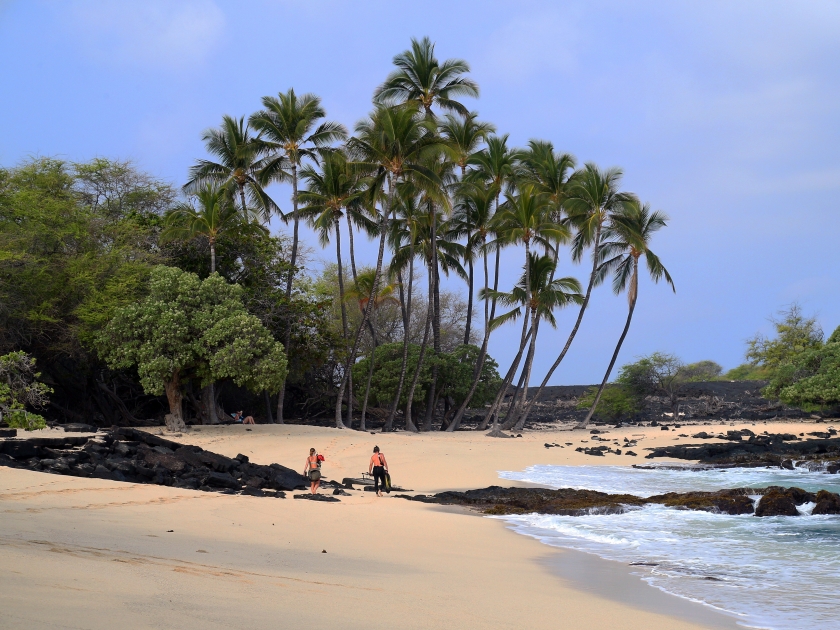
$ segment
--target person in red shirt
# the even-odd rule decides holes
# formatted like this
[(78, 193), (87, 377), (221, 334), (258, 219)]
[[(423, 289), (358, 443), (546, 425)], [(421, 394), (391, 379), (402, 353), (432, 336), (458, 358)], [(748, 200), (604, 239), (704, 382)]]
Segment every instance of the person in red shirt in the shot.
[(369, 467), (369, 474), (372, 474), (374, 479), (374, 486), (377, 496), (382, 497), (381, 490), (386, 489), (385, 476), (388, 471), (388, 465), (383, 454), (380, 451), (379, 447), (375, 446), (373, 450), (373, 454), (370, 460)]

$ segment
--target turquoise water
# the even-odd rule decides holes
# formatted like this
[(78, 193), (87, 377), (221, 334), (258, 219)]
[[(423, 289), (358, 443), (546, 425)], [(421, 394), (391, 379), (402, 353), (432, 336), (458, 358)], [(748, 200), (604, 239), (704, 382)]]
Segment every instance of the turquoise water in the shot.
[[(530, 535), (549, 545), (572, 548), (638, 567), (638, 574), (649, 584), (670, 593), (726, 611), (748, 627), (776, 629), (807, 628), (840, 628), (840, 516), (810, 516), (813, 503), (800, 506), (801, 516), (760, 518), (671, 509), (654, 504), (620, 514), (571, 517), (535, 514), (503, 517), (519, 533)], [(805, 470), (753, 469), (706, 470), (659, 468), (652, 470), (607, 466), (536, 466), (521, 472), (502, 472), (501, 477), (556, 487), (570, 487), (647, 496), (671, 491), (708, 490), (739, 487), (796, 486), (812, 491), (823, 489), (840, 492), (840, 476)]]

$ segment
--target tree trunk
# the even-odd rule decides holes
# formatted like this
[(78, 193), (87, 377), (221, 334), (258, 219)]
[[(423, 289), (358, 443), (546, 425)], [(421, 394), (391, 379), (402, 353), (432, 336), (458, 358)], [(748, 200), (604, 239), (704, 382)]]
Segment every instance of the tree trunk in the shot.
[[(287, 281), (286, 291), (287, 309), (290, 309), (291, 296), (296, 263), (299, 237), (298, 189), (297, 172), (297, 166), (293, 159), (292, 164), (292, 173), (293, 193), (292, 197), (293, 207), (293, 240), (289, 273)], [(283, 408), (284, 404), (286, 383), (286, 378), (284, 378), (278, 394), (277, 414), (277, 424), (284, 424)], [(284, 349), (287, 357), (291, 358), (290, 346), (291, 344), (291, 322), (287, 313), (286, 332), (284, 342)]]
[(578, 330), (589, 301), (596, 277), (598, 262), (598, 254), (600, 247), (600, 238), (602, 225), (599, 222), (596, 232), (595, 245), (593, 253), (593, 265), (586, 293), (574, 326), (560, 354), (551, 367), (545, 376), (534, 396), (523, 412), (523, 417), (522, 422), (524, 423), (532, 408), (544, 389), (553, 373), (563, 360), (571, 345), (575, 337)]
[[(402, 363), (395, 397), (390, 409), (386, 422), (386, 427), (391, 428), (398, 408), (406, 376), (409, 341), (410, 320), (412, 305), (413, 277), (414, 249), (413, 235), (411, 235), (412, 240), (410, 246), (408, 291), (404, 301), (403, 321), (404, 333)], [(411, 431), (417, 431), (411, 419), (408, 415), (406, 418), (406, 430)]]
[(376, 339), (374, 336), (372, 350), (370, 356), (370, 363), (365, 390), (365, 394), (361, 412), (361, 416), (359, 430), (362, 431), (366, 431), (366, 413), (368, 404), (370, 388), (374, 369), (376, 345)]
[(176, 371), (172, 376), (170, 380), (165, 383), (165, 391), (171, 412), (165, 416), (166, 427), (170, 431), (182, 431), (186, 429), (182, 413), (182, 400), (183, 396), (180, 388), (179, 373)]
[[(638, 260), (634, 260), (634, 267), (633, 274), (628, 291), (629, 305), (628, 314), (625, 325), (604, 377), (598, 389), (593, 404), (584, 420), (581, 424), (585, 427), (591, 419), (594, 414), (601, 397), (603, 391), (616, 361), (621, 348), (629, 329), (637, 300), (638, 278)], [(679, 420), (675, 414), (675, 421)]]
[[(498, 424), (498, 413), (508, 388), (516, 373), (524, 351), (528, 339), (533, 332), (529, 330), (523, 337), (520, 342), (520, 346), (508, 372), (496, 397), (487, 415), (479, 427), (480, 430), (485, 430), (490, 422), (493, 422), (491, 433), (493, 436), (500, 434)], [(527, 318), (524, 323), (524, 328), (527, 328)]]
[[(483, 366), (486, 359), (490, 333), (489, 321), (495, 316), (496, 299), (492, 299), (492, 309), (488, 314), (489, 303), (485, 297), (484, 304), (484, 332), (482, 344), (475, 370), (472, 384), (468, 393), (455, 415), (451, 423), (447, 428), (448, 433), (458, 429), (480, 381)], [(488, 272), (486, 243), (483, 243), (484, 254), (483, 255), (484, 281), (485, 295), (488, 290)], [(499, 251), (497, 247), (494, 282), (494, 291), (498, 290), (499, 266)]]
[(335, 412), (336, 428), (345, 428), (341, 416), (341, 407), (343, 395), (347, 384), (350, 368), (354, 361), (360, 339), (374, 301), (373, 297), (377, 294), (384, 256), (385, 242), (387, 237), (389, 221), (397, 182), (395, 181), (389, 187), (388, 206), (383, 213), (380, 240), (377, 261), (371, 294), (363, 313), (362, 320), (357, 331), (352, 349), (348, 357), (339, 387)]
[(521, 431), (524, 427), (524, 420), (521, 416), (521, 412), (528, 400), (528, 392), (536, 345), (536, 341), (539, 329), (540, 321), (534, 317), (532, 321), (532, 328), (534, 332), (531, 338), (529, 350), (523, 370), (525, 375), (524, 383), (521, 397), (512, 411), (508, 420), (505, 424), (506, 426), (510, 423), (515, 431)]
[(354, 239), (353, 228), (350, 216), (350, 211), (346, 210), (346, 218), (348, 227), (349, 247), (351, 270), (354, 282), (354, 285), (358, 292), (358, 278), (355, 260)]
[(211, 266), (210, 270), (211, 276), (216, 270), (216, 256), (215, 241), (212, 239), (210, 239)]
[(219, 424), (219, 420), (216, 413), (214, 384), (212, 383), (201, 389), (201, 401), (208, 423), (212, 425)]
[[(470, 344), (471, 327), (473, 306), (474, 282), (474, 266), (472, 258), (472, 254), (470, 251), (468, 261), (468, 306), (465, 330), (464, 345)], [(468, 230), (467, 237), (467, 246), (469, 247), (470, 244), (471, 234)]]
[(267, 390), (263, 390), (266, 408), (266, 418), (268, 423), (273, 423), (272, 413), (271, 406), (271, 399), (269, 394)]
[(345, 300), (345, 294), (341, 254), (340, 227), (338, 219), (335, 222), (336, 250), (340, 305), (341, 313), (343, 338), (346, 344), (349, 336), (348, 327), (348, 323)]
[[(430, 328), (433, 315), (433, 309), (431, 297), (428, 302), (426, 320), (424, 328), (424, 334), (419, 353), (417, 366), (410, 385), (407, 397), (406, 412), (405, 412), (407, 431), (410, 424), (412, 432), (418, 430), (414, 425), (412, 411), (414, 394), (421, 372), (428, 342)], [(429, 272), (429, 284), (430, 290), (432, 284), (431, 273), (431, 269)]]
[[(433, 302), (433, 317), (432, 322), (433, 346), (436, 357), (440, 354), (441, 349), (440, 338), (440, 312), (439, 289), (439, 265), (438, 265), (436, 212), (433, 205), (429, 203), (431, 229), (430, 234), (431, 260), (430, 262), (434, 284), (432, 294), (430, 298)], [(423, 431), (431, 431), (434, 417), (438, 370), (437, 361), (432, 366), (431, 382), (427, 407), (424, 420)]]
[(348, 374), (347, 385), (347, 397), (348, 401), (347, 408), (347, 412), (345, 424), (345, 428), (352, 429), (353, 405), (353, 388), (352, 367)]

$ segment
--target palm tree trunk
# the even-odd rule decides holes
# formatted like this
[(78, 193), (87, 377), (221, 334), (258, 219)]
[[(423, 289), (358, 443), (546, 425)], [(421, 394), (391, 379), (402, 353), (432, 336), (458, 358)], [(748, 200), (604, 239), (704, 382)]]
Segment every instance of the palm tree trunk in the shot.
[[(412, 304), (413, 276), (414, 250), (414, 244), (413, 235), (410, 235), (411, 240), (410, 247), (409, 268), (408, 291), (405, 301), (405, 306), (403, 316), (404, 337), (403, 344), (403, 353), (399, 379), (395, 396), (390, 409), (388, 417), (386, 421), (386, 426), (390, 429), (393, 423), (399, 403), (405, 380), (407, 365), (409, 342), (410, 323)], [(411, 418), (407, 416), (406, 421), (406, 430), (417, 431)]]
[[(406, 409), (405, 413), (407, 430), (410, 425), (412, 431), (418, 430), (414, 424), (412, 416), (413, 397), (421, 372), (428, 342), (429, 334), (433, 316), (433, 305), (431, 297), (429, 297), (427, 311), (426, 320), (424, 328), (424, 334), (419, 353), (417, 365), (411, 384), (408, 391)], [(431, 269), (429, 272), (429, 288), (431, 294), (432, 284)]]
[(370, 355), (370, 364), (368, 372), (363, 403), (361, 413), (359, 431), (366, 431), (366, 414), (369, 398), (370, 389), (375, 361), (375, 353), (377, 345), (375, 335), (373, 339), (372, 349)]
[[(474, 373), (473, 381), (468, 393), (447, 429), (448, 433), (458, 429), (480, 381), (483, 366), (486, 359), (489, 339), (491, 333), (489, 322), (495, 315), (496, 299), (492, 299), (492, 308), (488, 314), (488, 301), (485, 297), (484, 304), (484, 334), (481, 348)], [(485, 243), (483, 259), (485, 295), (488, 291), (488, 271), (486, 247)], [(494, 291), (498, 291), (499, 265), (499, 250), (497, 247), (496, 254), (494, 285)]]
[(351, 264), (351, 269), (356, 289), (358, 290), (357, 272), (355, 260), (354, 239), (353, 226), (349, 214), (349, 209), (346, 214), (347, 223), (348, 227), (349, 245), (350, 260)]
[(245, 195), (244, 190), (244, 184), (239, 184), (240, 199), (241, 199), (243, 217), (246, 219), (248, 218), (248, 213)]
[[(216, 413), (214, 383), (211, 382), (202, 393), (202, 400), (205, 405), (208, 420), (210, 424), (218, 424), (218, 418)], [(216, 260), (215, 239), (209, 239), (211, 259), (211, 276), (216, 270)]]
[(377, 293), (383, 264), (385, 244), (397, 181), (389, 181), (389, 191), (387, 208), (384, 209), (382, 220), (380, 240), (373, 284), (369, 300), (363, 312), (362, 320), (359, 325), (351, 351), (347, 358), (338, 391), (335, 414), (336, 428), (346, 428), (341, 417), (341, 408), (343, 396), (348, 380), (350, 368), (354, 362), (360, 339), (374, 302), (374, 297)]
[[(473, 305), (474, 283), (474, 266), (471, 253), (469, 253), (468, 264), (468, 307), (466, 320), (464, 340), (464, 345), (469, 344), (470, 340)], [(467, 246), (470, 247), (471, 234), (468, 230), (467, 237)]]
[(528, 401), (528, 392), (532, 370), (533, 361), (535, 355), (536, 341), (539, 329), (540, 322), (535, 316), (532, 321), (532, 328), (534, 332), (531, 338), (530, 346), (523, 371), (525, 376), (522, 394), (517, 404), (506, 421), (502, 429), (509, 428), (510, 424), (515, 431), (521, 431), (524, 427), (524, 421), (520, 416), (521, 411)]
[(596, 231), (595, 244), (593, 254), (593, 265), (586, 293), (574, 326), (561, 352), (545, 376), (533, 398), (523, 412), (523, 425), (536, 401), (538, 400), (548, 381), (564, 358), (570, 347), (576, 335), (587, 307), (589, 301), (596, 277), (598, 262), (598, 253), (600, 249), (600, 238), (602, 225), (599, 223)]
[[(440, 335), (440, 311), (439, 288), (439, 267), (437, 247), (437, 228), (436, 221), (437, 215), (433, 205), (429, 201), (429, 208), (431, 217), (430, 226), (431, 267), (434, 281), (433, 291), (430, 297), (433, 304), (433, 317), (432, 321), (433, 343), (434, 352), (437, 357), (441, 352)], [(423, 429), (425, 431), (431, 431), (435, 410), (436, 391), (438, 372), (438, 366), (436, 361), (432, 367), (432, 374), (428, 400)]]
[[(293, 193), (292, 197), (293, 207), (293, 240), (289, 272), (286, 289), (286, 293), (287, 309), (291, 299), (293, 280), (298, 250), (299, 230), (298, 193), (297, 164), (292, 160), (292, 173)], [(277, 424), (284, 424), (283, 408), (284, 404), (286, 380), (285, 377), (278, 393), (277, 416)], [(284, 342), (284, 347), (287, 357), (290, 357), (291, 333), (291, 324), (287, 314), (286, 331)], [(243, 206), (244, 204), (244, 193), (243, 195)]]
[[(585, 427), (589, 422), (594, 414), (612, 370), (616, 362), (617, 358), (630, 326), (636, 303), (638, 286), (638, 258), (634, 262), (634, 267), (633, 274), (628, 291), (629, 305), (628, 314), (625, 325), (608, 367), (604, 377), (598, 389), (593, 404), (584, 420), (581, 424)], [(675, 421), (679, 420), (675, 415)]]
[(523, 331), (518, 351), (493, 402), (487, 415), (479, 426), (479, 430), (485, 430), (491, 421), (493, 423), (491, 435), (499, 435), (498, 420), (498, 413), (502, 404), (508, 388), (517, 372), (528, 339), (532, 331), (528, 330), (528, 319), (523, 317)]
[[(528, 238), (524, 238), (525, 252), (525, 280), (526, 296), (523, 317), (523, 327), (521, 336), (520, 347), (512, 367), (513, 372), (509, 374), (510, 378), (506, 380), (499, 392), (488, 416), (484, 421), (482, 429), (486, 427), (489, 417), (492, 416), (493, 425), (490, 435), (495, 436), (501, 435), (498, 424), (499, 411), (504, 399), (504, 395), (513, 377), (517, 368), (526, 344), (526, 334), (529, 328), (529, 324), (531, 305), (530, 268), (530, 243)], [(514, 404), (519, 393), (518, 388), (514, 395), (514, 399), (511, 403), (510, 411), (514, 408)], [(536, 331), (531, 326), (531, 334)], [(524, 379), (524, 369), (522, 375)]]
[(337, 263), (337, 270), (339, 289), (340, 306), (341, 312), (343, 338), (346, 344), (349, 335), (348, 328), (348, 323), (345, 300), (345, 293), (343, 275), (343, 271), (341, 255), (340, 226), (338, 220), (335, 220), (336, 249)]

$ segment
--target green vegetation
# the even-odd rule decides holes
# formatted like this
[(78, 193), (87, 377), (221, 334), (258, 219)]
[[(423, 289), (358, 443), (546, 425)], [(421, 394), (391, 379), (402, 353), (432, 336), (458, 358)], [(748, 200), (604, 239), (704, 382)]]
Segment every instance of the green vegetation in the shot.
[[(604, 379), (606, 384), (630, 325), (640, 281), (637, 263), (644, 257), (651, 279), (674, 282), (648, 245), (666, 219), (621, 187), (622, 170), (588, 163), (579, 168), (573, 156), (538, 138), (518, 149), (460, 100), (480, 94), (465, 60), (437, 58), (434, 43), (424, 37), (393, 58), (394, 69), (373, 92), (372, 110), (350, 132), (328, 118), (318, 96), (289, 89), (261, 99), (261, 108), (250, 115), (228, 116), (202, 134), (206, 156), (196, 160), (179, 189), (141, 173), (130, 163), (98, 159), (81, 165), (40, 158), (0, 172), (0, 351), (31, 354), (54, 391), (47, 413), (57, 419), (127, 425), (162, 416), (213, 422), (226, 404), (249, 407), (266, 420), (334, 414), (336, 427), (364, 427), (369, 403), (387, 409), (383, 429), (457, 430), (468, 408), (490, 405), (480, 428), (521, 430), (538, 396), (528, 397), (541, 326), (555, 326), (559, 309), (575, 306), (575, 322), (541, 384), (542, 389), (567, 354), (587, 311), (592, 291), (613, 273), (613, 289), (629, 293), (627, 321)], [(490, 336), (512, 325), (519, 350), (502, 377), (488, 351)], [(335, 265), (313, 272), (309, 250), (299, 239), (300, 220), (317, 230), (320, 246), (335, 248)], [(500, 255), (504, 248), (516, 248), (522, 275), (513, 287), (500, 286)], [(377, 241), (377, 259), (370, 269), (356, 268), (355, 241), (359, 236)], [(557, 276), (568, 258), (577, 263), (592, 257), (586, 281)], [(467, 298), (441, 288), (442, 275), (463, 279)], [(271, 198), (273, 184), (291, 183), (289, 205)], [(619, 389), (607, 388), (604, 410), (621, 408)], [(270, 234), (268, 221), (285, 221), (291, 234)], [(506, 408), (504, 393), (514, 383), (518, 393)]]
[(246, 312), (241, 300), (242, 288), (226, 283), (217, 273), (202, 281), (196, 275), (174, 268), (159, 266), (152, 271), (149, 295), (142, 301), (119, 310), (100, 335), (97, 345), (101, 356), (113, 369), (136, 367), (145, 393), (156, 395), (166, 394), (172, 416), (178, 421), (182, 420), (182, 386), (194, 378), (202, 387), (216, 380), (228, 379), (253, 391), (278, 391), (286, 375), (286, 358), (281, 344), (275, 341), (257, 318)]
[(748, 347), (746, 357), (751, 365), (768, 370), (771, 374), (783, 364), (789, 362), (797, 355), (808, 350), (819, 348), (822, 344), (824, 333), (814, 317), (807, 318), (802, 314), (801, 307), (797, 304), (793, 304), (787, 309), (779, 312), (780, 318), (771, 320), (776, 331), (776, 337), (771, 339), (759, 334), (747, 341)]
[[(596, 419), (606, 421), (614, 421), (629, 418), (642, 411), (644, 400), (630, 388), (617, 382), (604, 387), (593, 414)], [(599, 387), (591, 387), (578, 400), (577, 408), (589, 410), (594, 406)]]
[(0, 420), (11, 427), (31, 430), (46, 428), (45, 418), (26, 409), (43, 408), (48, 403), (48, 395), (53, 392), (49, 387), (37, 380), (42, 376), (35, 369), (35, 360), (22, 351), (19, 351), (0, 356)]
[(777, 367), (770, 382), (765, 390), (765, 395), (778, 398), (786, 404), (801, 408), (807, 411), (822, 411), (840, 405), (840, 327), (838, 327), (824, 344), (812, 345), (789, 357)]

